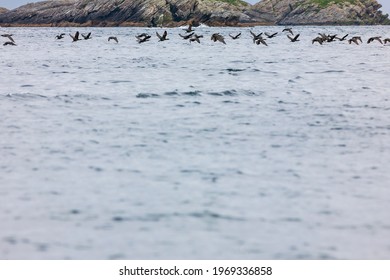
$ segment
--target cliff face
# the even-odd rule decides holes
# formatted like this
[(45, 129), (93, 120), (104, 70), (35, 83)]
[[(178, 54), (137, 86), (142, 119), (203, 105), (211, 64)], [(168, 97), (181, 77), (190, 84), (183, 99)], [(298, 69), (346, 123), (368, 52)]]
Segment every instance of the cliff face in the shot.
[(376, 0), (264, 0), (253, 6), (253, 9), (270, 13), (275, 16), (277, 24), (286, 25), (331, 24), (390, 24), (389, 17), (378, 10), (382, 7)]
[(56, 26), (71, 25), (93, 25), (97, 26), (114, 25), (121, 25), (156, 26), (160, 25), (169, 26), (173, 26), (191, 21), (213, 25), (268, 24), (272, 24), (275, 20), (272, 16), (266, 13), (252, 11), (249, 4), (239, 0), (59, 0), (55, 1), (46, 1), (25, 5), (16, 9), (0, 15), (0, 23), (22, 25), (52, 25)]

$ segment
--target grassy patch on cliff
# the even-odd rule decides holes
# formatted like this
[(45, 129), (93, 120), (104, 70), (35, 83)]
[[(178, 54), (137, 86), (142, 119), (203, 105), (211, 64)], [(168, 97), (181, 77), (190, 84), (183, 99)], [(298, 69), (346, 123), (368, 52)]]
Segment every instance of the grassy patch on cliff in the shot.
[(223, 2), (236, 6), (247, 6), (250, 5), (246, 2), (241, 0), (210, 0), (213, 2)]
[(310, 0), (313, 2), (317, 4), (322, 8), (324, 8), (330, 5), (331, 4), (335, 4), (348, 3), (355, 4), (356, 2), (356, 0)]

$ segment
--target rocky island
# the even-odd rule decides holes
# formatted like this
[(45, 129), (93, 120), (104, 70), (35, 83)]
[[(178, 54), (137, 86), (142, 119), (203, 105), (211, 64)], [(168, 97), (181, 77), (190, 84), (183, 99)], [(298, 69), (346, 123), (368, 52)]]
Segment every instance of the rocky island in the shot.
[(253, 11), (251, 5), (241, 0), (59, 0), (55, 1), (46, 1), (24, 5), (0, 16), (0, 24), (47, 26), (144, 26), (176, 26), (184, 24), (190, 21), (216, 26), (221, 25), (254, 25), (269, 24), (274, 21), (274, 17), (270, 14)]
[(376, 0), (264, 0), (254, 5), (249, 4), (240, 0), (52, 0), (28, 4), (12, 10), (0, 10), (0, 25), (5, 26), (162, 26), (171, 27), (191, 23), (198, 24), (202, 23), (212, 26), (240, 26), (271, 25), (278, 24), (282, 25), (333, 24), (389, 24), (388, 15), (383, 15), (380, 10), (381, 6)]
[(383, 6), (375, 0), (264, 0), (253, 6), (253, 9), (270, 13), (276, 17), (276, 24), (285, 25), (359, 25), (390, 24), (388, 16), (383, 14), (379, 9)]

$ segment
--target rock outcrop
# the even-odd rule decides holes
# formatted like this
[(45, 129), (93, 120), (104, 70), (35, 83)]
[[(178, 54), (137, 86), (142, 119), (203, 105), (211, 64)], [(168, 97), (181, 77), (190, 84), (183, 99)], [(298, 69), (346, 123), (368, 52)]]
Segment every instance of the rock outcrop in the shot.
[(182, 25), (190, 22), (195, 23), (204, 23), (211, 26), (244, 26), (277, 24), (284, 25), (309, 25), (376, 24), (390, 24), (389, 18), (380, 11), (381, 5), (375, 0), (264, 0), (253, 6), (241, 0), (50, 0), (25, 5), (11, 11), (0, 9), (0, 24), (11, 26), (164, 26), (168, 27)]
[(275, 16), (277, 24), (284, 25), (323, 25), (327, 24), (332, 25), (338, 24), (339, 25), (345, 24), (349, 25), (356, 24), (390, 24), (390, 21), (387, 15), (383, 15), (379, 9), (382, 7), (376, 0), (264, 0), (253, 6), (253, 9), (270, 13)]
[(5, 8), (1, 7), (0, 8), (0, 14), (2, 14), (8, 12), (9, 10)]
[(39, 26), (70, 26), (74, 25), (99, 26), (175, 26), (189, 22), (193, 22), (204, 23), (208, 25), (248, 25), (271, 24), (276, 20), (272, 15), (258, 11), (253, 11), (250, 5), (243, 1), (239, 0), (58, 0), (54, 1), (46, 1), (24, 5), (18, 8), (0, 15), (0, 24)]

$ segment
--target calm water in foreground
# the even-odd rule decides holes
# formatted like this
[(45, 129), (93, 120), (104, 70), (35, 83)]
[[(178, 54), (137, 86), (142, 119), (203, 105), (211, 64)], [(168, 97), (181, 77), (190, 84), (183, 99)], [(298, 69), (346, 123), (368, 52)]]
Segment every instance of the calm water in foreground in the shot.
[[(301, 42), (290, 43), (284, 34), (268, 41), (269, 47), (253, 45), (248, 29), (218, 29), (202, 27), (197, 32), (205, 36), (201, 44), (190, 44), (179, 37), (180, 29), (169, 29), (170, 41), (158, 43), (156, 37), (142, 45), (136, 43), (134, 36), (145, 31), (153, 35), (157, 29), (116, 28), (91, 29), (93, 40), (72, 43), (68, 34), (63, 42), (53, 39), (59, 33), (74, 33), (77, 29), (0, 29), (0, 33), (13, 33), (18, 47), (0, 46), (0, 259), (354, 259), (390, 259), (390, 47), (377, 44), (350, 45), (344, 41), (321, 46), (310, 44), (318, 32), (359, 35), (366, 41), (371, 36), (390, 37), (390, 27), (295, 27), (301, 35)], [(217, 31), (227, 37), (227, 45), (210, 41), (210, 35)], [(281, 31), (282, 27), (253, 27), (255, 33)], [(227, 36), (242, 31), (241, 40), (233, 41)], [(119, 36), (119, 45), (106, 40), (112, 35)]]

